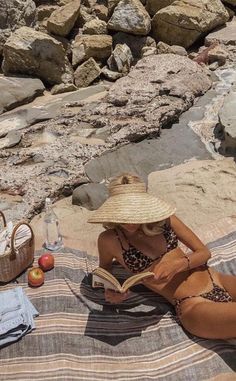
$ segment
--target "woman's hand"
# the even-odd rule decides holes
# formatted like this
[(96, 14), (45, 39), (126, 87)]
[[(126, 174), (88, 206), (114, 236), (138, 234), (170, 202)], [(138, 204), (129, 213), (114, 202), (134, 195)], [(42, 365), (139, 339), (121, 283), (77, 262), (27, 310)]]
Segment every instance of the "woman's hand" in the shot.
[(124, 300), (128, 299), (131, 293), (129, 290), (127, 292), (123, 293), (117, 292), (112, 290), (106, 289), (105, 292), (105, 300), (108, 302), (116, 304), (122, 303)]
[(186, 260), (184, 257), (182, 258), (164, 259), (159, 262), (158, 264), (154, 264), (151, 270), (155, 273), (154, 278), (155, 282), (158, 283), (169, 283), (176, 274), (178, 273), (186, 270)]

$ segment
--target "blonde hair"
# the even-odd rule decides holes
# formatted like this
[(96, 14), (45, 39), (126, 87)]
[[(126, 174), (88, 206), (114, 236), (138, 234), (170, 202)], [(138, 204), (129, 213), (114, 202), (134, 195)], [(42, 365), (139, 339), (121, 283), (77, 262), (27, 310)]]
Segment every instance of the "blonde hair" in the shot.
[[(111, 180), (108, 187), (109, 192), (115, 188), (117, 186), (123, 185), (124, 184), (128, 184), (143, 183), (144, 181), (138, 176), (134, 174), (126, 173), (122, 174), (111, 179)], [(141, 229), (145, 235), (150, 236), (158, 235), (163, 233), (164, 229), (164, 224), (166, 223), (167, 219), (164, 220), (152, 223), (145, 224), (141, 224)], [(102, 226), (106, 229), (113, 229), (119, 226), (121, 224), (113, 223), (106, 223)]]

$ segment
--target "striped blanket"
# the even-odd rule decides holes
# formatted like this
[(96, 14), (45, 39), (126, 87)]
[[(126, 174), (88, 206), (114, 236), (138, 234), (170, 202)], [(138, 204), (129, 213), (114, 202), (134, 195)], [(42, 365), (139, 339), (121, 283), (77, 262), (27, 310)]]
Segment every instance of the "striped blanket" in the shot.
[[(207, 340), (192, 336), (183, 330), (178, 324), (172, 307), (164, 299), (149, 291), (140, 285), (134, 287), (132, 297), (123, 304), (113, 306), (104, 301), (102, 290), (91, 290), (91, 270), (97, 266), (97, 259), (77, 250), (65, 249), (56, 255), (56, 264), (55, 269), (47, 273), (45, 283), (42, 287), (34, 289), (27, 286), (25, 273), (19, 279), (19, 285), (23, 286), (30, 299), (41, 314), (36, 320), (36, 330), (26, 336), (18, 342), (1, 349), (0, 354), (0, 380), (23, 381), (79, 380), (94, 381), (115, 380), (119, 381), (136, 380), (148, 381), (153, 380), (166, 381), (236, 380), (236, 340)], [(209, 244), (212, 254), (211, 265), (224, 272), (236, 274), (236, 231)], [(122, 279), (127, 275), (117, 266), (117, 273)], [(0, 291), (16, 286), (12, 284), (0, 287)], [(38, 251), (36, 258), (40, 255)]]

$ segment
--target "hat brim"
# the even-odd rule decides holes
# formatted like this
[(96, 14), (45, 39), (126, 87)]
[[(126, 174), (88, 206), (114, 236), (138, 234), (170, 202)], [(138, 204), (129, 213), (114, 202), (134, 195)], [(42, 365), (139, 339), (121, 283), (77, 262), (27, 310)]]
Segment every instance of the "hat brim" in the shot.
[(158, 198), (147, 193), (134, 194), (121, 194), (110, 197), (104, 202), (102, 206), (95, 211), (88, 220), (88, 222), (93, 223), (116, 223), (120, 224), (129, 223), (137, 224), (150, 223), (161, 221), (168, 218), (176, 212), (176, 208), (164, 201)]

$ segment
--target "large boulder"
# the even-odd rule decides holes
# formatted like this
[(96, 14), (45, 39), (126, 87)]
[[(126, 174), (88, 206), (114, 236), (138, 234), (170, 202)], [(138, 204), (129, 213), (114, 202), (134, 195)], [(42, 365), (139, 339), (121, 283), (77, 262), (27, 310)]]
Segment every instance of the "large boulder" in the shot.
[(107, 198), (108, 196), (108, 191), (107, 187), (103, 184), (91, 183), (93, 184), (84, 184), (78, 187), (73, 191), (72, 200), (72, 204), (82, 206), (90, 210), (95, 210), (101, 206)]
[(148, 136), (154, 136), (159, 134), (162, 127), (167, 127), (177, 120), (182, 112), (188, 109), (193, 103), (195, 98), (206, 92), (211, 87), (211, 81), (208, 75), (210, 72), (188, 58), (172, 54), (163, 54), (161, 55), (151, 55), (140, 60), (132, 69), (127, 76), (117, 80), (110, 88), (107, 97), (98, 104), (91, 104), (83, 106), (78, 117), (81, 122), (86, 122), (97, 128), (96, 137), (106, 137), (106, 142), (118, 143), (143, 139)]
[(27, 27), (22, 27), (14, 32), (8, 39), (4, 47), (4, 58), (2, 66), (4, 74), (25, 74), (29, 76), (34, 76), (38, 77), (45, 82), (51, 84), (58, 84), (63, 82), (63, 76), (68, 70), (68, 64), (65, 52), (62, 43), (50, 36), (41, 32), (39, 32)]
[(148, 12), (151, 16), (154, 16), (158, 10), (159, 11), (161, 9), (166, 7), (172, 4), (175, 0), (158, 0), (160, 1), (154, 0), (148, 0), (146, 1), (146, 5), (145, 7)]
[(88, 59), (91, 57), (100, 61), (104, 61), (110, 56), (112, 49), (112, 37), (108, 35), (79, 35), (75, 37), (75, 42), (72, 47), (72, 61), (73, 67)]
[(179, 45), (188, 48), (197, 40), (218, 26), (224, 25), (229, 18), (228, 12), (223, 5), (220, 0), (177, 0), (171, 5), (158, 11), (152, 19), (152, 25), (153, 35), (156, 40), (160, 40), (171, 45)]
[(217, 41), (222, 44), (225, 45), (231, 45), (235, 46), (236, 44), (236, 22), (229, 22), (226, 27), (214, 31), (208, 34), (205, 39), (205, 45), (208, 46), (212, 45), (215, 41)]
[(72, 1), (65, 5), (57, 9), (52, 13), (47, 22), (47, 28), (50, 33), (64, 37), (67, 36), (73, 27), (77, 19), (79, 14), (80, 4), (80, 0), (72, 0)]
[(34, 24), (36, 16), (36, 8), (35, 4), (33, 0), (0, 0), (0, 56), (4, 47), (3, 46), (8, 37), (10, 36), (11, 32), (22, 26), (31, 26)]
[(13, 108), (31, 101), (36, 97), (43, 94), (45, 88), (42, 82), (38, 79), (27, 78), (5, 77), (0, 77), (0, 92), (1, 96), (0, 101), (0, 114)]
[(234, 86), (232, 90), (230, 92), (225, 98), (224, 103), (220, 111), (219, 116), (221, 124), (223, 128), (224, 139), (222, 145), (224, 153), (234, 155), (236, 154), (236, 106), (235, 108), (236, 102), (236, 86)]
[(115, 8), (113, 13), (107, 25), (108, 29), (130, 33), (136, 35), (147, 35), (151, 28), (151, 18), (142, 4), (139, 0), (121, 0)]

